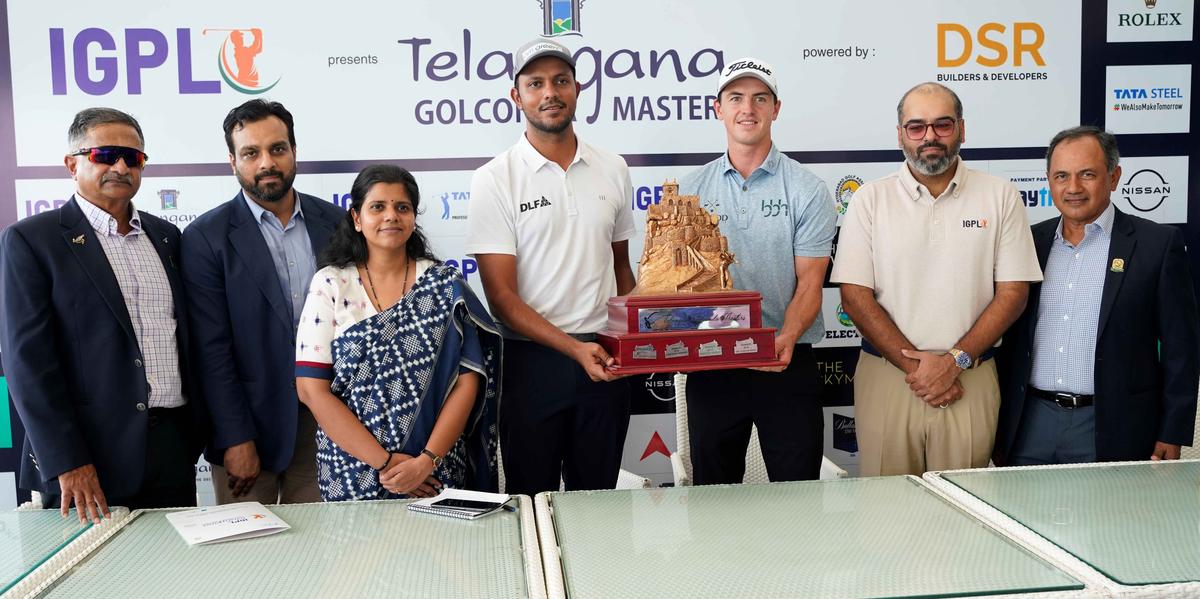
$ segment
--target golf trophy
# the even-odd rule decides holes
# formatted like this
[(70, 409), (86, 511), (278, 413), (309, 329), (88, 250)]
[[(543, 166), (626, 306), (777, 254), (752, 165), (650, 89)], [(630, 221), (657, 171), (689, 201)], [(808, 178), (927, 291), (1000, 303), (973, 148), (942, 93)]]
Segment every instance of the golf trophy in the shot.
[(720, 233), (719, 218), (702, 207), (698, 195), (678, 195), (678, 182), (666, 181), (661, 201), (648, 209), (644, 250), (639, 262), (637, 286), (628, 295), (609, 298), (607, 327), (599, 333), (598, 341), (615, 360), (611, 370), (622, 375), (658, 372), (679, 372), (783, 365), (775, 356), (774, 329), (761, 327), (761, 296), (758, 292), (734, 290), (729, 268), (736, 258), (729, 250), (727, 238)]

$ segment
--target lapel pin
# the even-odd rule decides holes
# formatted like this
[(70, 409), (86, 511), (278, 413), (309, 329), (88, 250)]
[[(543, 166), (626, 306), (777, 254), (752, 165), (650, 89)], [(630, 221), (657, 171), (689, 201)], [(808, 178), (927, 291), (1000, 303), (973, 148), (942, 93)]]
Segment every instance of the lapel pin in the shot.
[(76, 237), (72, 239), (72, 243), (80, 245), (84, 245), (85, 241), (85, 234), (81, 234)]
[(1125, 261), (1121, 258), (1113, 258), (1111, 265), (1110, 270), (1115, 273), (1120, 273), (1124, 272), (1125, 268)]

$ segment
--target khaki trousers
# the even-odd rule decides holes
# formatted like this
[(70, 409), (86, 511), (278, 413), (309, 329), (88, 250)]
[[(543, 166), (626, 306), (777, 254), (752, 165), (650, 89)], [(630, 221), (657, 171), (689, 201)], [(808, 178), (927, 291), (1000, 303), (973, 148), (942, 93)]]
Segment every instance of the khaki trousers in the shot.
[(296, 503), (313, 503), (322, 501), (317, 481), (316, 446), (315, 434), (317, 426), (314, 417), (306, 407), (300, 406), (297, 417), (297, 436), (292, 460), (284, 471), (278, 473), (262, 470), (248, 495), (234, 498), (228, 486), (228, 475), (224, 466), (212, 464), (212, 481), (218, 505), (246, 501), (257, 501), (265, 505)]
[(994, 360), (988, 360), (976, 367), (963, 372), (959, 378), (964, 388), (963, 397), (945, 409), (930, 406), (915, 396), (904, 379), (905, 374), (883, 358), (861, 352), (854, 378), (855, 419), (859, 450), (859, 469), (862, 476), (921, 474), (927, 471), (987, 467), (992, 453), (999, 409), (999, 388)]

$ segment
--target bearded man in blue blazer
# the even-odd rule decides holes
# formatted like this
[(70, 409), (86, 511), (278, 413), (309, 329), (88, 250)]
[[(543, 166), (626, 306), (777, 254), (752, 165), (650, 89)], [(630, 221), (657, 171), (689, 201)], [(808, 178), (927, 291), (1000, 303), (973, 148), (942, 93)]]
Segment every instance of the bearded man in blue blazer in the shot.
[(188, 226), (183, 236), (184, 276), (189, 295), (198, 369), (202, 374), (201, 389), (209, 405), (213, 426), (205, 456), (213, 465), (213, 486), (220, 504), (249, 499), (267, 503), (320, 502), (316, 473), (315, 418), (299, 401), (294, 384), (295, 334), (317, 258), (345, 212), (332, 204), (294, 190), (296, 147), (293, 117), (282, 104), (255, 99), (232, 109), (223, 124), (231, 168), (242, 189), (234, 198), (201, 216)]

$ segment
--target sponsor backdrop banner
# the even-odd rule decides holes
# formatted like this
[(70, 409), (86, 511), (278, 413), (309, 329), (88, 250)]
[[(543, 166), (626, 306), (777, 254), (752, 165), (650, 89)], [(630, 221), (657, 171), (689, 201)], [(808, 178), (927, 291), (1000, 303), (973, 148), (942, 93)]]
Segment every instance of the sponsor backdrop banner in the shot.
[[(475, 261), (464, 254), (470, 172), (519, 138), (525, 123), (509, 97), (513, 49), (537, 35), (554, 36), (576, 54), (581, 92), (575, 125), (581, 138), (625, 156), (633, 170), (629, 202), (640, 232), (630, 245), (632, 262), (640, 255), (645, 210), (660, 199), (664, 180), (678, 178), (725, 149), (725, 133), (712, 108), (719, 69), (739, 56), (754, 55), (775, 65), (783, 108), (772, 132), (779, 148), (806, 164), (827, 183), (842, 216), (860, 185), (898, 169), (895, 104), (902, 92), (920, 81), (937, 81), (956, 89), (964, 102), (967, 137), (963, 155), (973, 166), (1008, 178), (1019, 188), (1033, 223), (1056, 215), (1045, 178), (1044, 145), (1055, 131), (1079, 123), (1103, 124), (1121, 134), (1124, 172), (1114, 199), (1121, 210), (1184, 227), (1190, 242), (1198, 233), (1188, 221), (1189, 182), (1195, 183), (1194, 82), (1193, 0), (894, 2), (875, 0), (820, 4), (770, 1), (742, 11), (714, 1), (510, 0), (454, 5), (424, 0), (402, 3), (362, 2), (347, 10), (310, 2), (249, 4), (219, 1), (184, 6), (147, 2), (114, 14), (21, 2), (0, 2), (9, 57), (0, 66), (0, 185), (12, 200), (0, 200), (0, 226), (60, 206), (74, 190), (62, 164), (66, 127), (75, 111), (100, 104), (127, 110), (142, 121), (150, 157), (136, 205), (182, 227), (237, 193), (220, 125), (228, 109), (254, 96), (281, 101), (295, 114), (299, 164), (296, 188), (344, 207), (355, 172), (370, 162), (391, 162), (414, 170), (422, 191), (422, 223), (438, 255), (458, 266), (482, 295)], [(853, 473), (857, 460), (851, 387), (860, 338), (833, 288), (826, 288), (821, 312), (828, 334), (817, 347), (826, 400), (826, 454)], [(674, 394), (669, 375), (631, 380), (638, 398), (626, 445), (625, 466), (662, 484), (671, 478), (668, 454), (675, 449)], [(10, 406), (10, 425), (0, 430), (0, 472), (14, 470), (23, 432)], [(16, 495), (10, 477), (0, 476), (0, 505)]]

